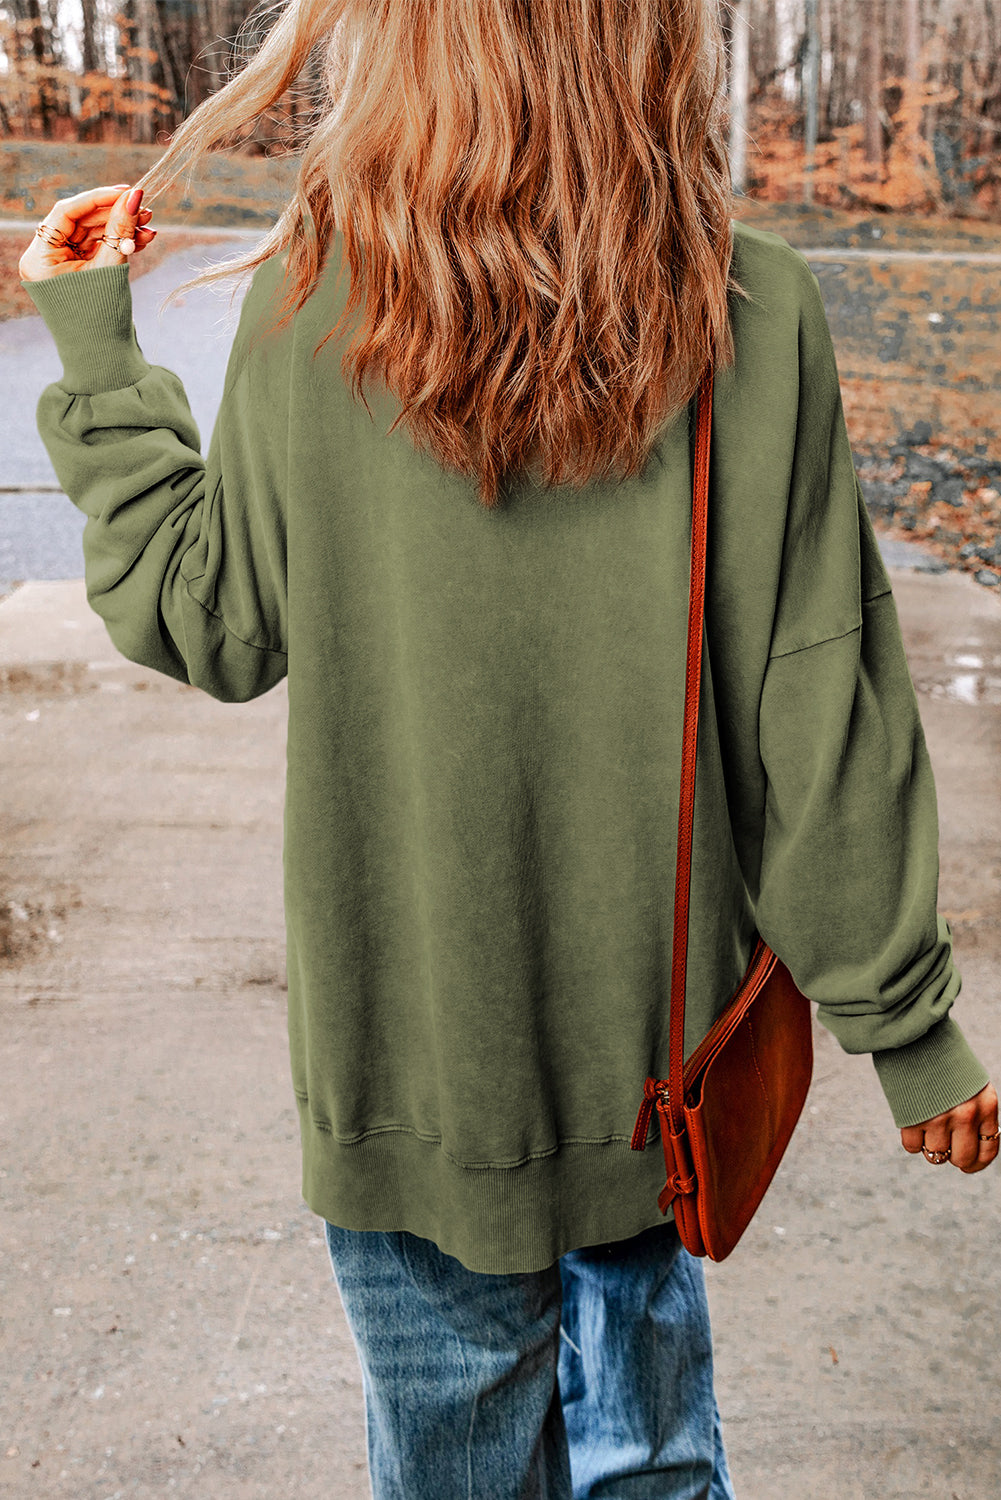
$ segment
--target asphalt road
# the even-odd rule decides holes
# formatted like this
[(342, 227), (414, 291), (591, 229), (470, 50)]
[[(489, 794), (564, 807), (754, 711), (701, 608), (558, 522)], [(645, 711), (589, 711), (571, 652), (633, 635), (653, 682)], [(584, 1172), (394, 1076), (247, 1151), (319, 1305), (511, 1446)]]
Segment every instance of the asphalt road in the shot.
[[(8, 591), (13, 581), (74, 578), (82, 575), (80, 542), (85, 519), (62, 492), (36, 428), (35, 411), (43, 387), (59, 378), (61, 367), (53, 341), (41, 318), (34, 315), (0, 324), (0, 397), (5, 415), (3, 452), (0, 458), (0, 593)], [(169, 291), (209, 262), (231, 253), (226, 247), (180, 252), (134, 282), (132, 289), (135, 324), (145, 357), (176, 372), (183, 381), (205, 448), (217, 414), (228, 356), (246, 283), (240, 286), (230, 308), (232, 284), (185, 293), (183, 300), (159, 315), (160, 304)], [(237, 238), (249, 245), (255, 237), (243, 234)]]

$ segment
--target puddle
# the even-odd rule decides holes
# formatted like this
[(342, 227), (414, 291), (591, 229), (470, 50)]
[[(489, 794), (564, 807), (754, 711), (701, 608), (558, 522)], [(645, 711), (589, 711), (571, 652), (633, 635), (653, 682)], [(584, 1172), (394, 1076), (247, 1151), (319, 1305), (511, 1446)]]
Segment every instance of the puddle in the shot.
[(941, 663), (940, 670), (933, 675), (929, 673), (926, 666), (915, 679), (916, 688), (931, 697), (969, 704), (1001, 705), (1001, 655), (983, 652), (978, 641), (968, 641), (964, 650), (946, 655)]

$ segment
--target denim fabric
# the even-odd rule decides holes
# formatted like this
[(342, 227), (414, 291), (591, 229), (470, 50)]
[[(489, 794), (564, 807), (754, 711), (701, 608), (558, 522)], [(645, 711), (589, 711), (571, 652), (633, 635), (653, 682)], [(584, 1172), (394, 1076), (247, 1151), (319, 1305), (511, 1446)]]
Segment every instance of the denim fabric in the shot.
[(366, 1408), (369, 1469), (375, 1500), (718, 1500), (734, 1500), (713, 1388), (711, 1339), (702, 1265), (684, 1251), (670, 1222), (628, 1240), (571, 1252), (546, 1271), (516, 1275), (474, 1273), (430, 1242), (405, 1232), (352, 1231), (326, 1224), (326, 1239), (333, 1271), (361, 1362)]

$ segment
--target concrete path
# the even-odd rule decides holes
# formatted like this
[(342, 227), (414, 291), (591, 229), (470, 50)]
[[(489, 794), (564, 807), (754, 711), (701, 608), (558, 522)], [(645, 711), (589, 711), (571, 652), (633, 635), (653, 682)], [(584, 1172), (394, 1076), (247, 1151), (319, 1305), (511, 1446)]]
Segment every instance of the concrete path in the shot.
[[(0, 1297), (5, 1325), (0, 1375), (0, 1494), (15, 1500), (102, 1500), (170, 1494), (195, 1500), (359, 1500), (367, 1494), (360, 1377), (316, 1220), (299, 1198), (299, 1145), (286, 1053), (280, 849), (287, 697), (283, 686), (250, 705), (226, 705), (120, 659), (86, 605), (80, 581), (27, 584), (0, 605), (0, 762), (0, 1006), (4, 1040), (0, 1055)], [(719, 1395), (739, 1500), (991, 1500), (1001, 1492), (1001, 1438), (995, 1414), (1001, 1174), (965, 1177), (903, 1154), (868, 1059), (847, 1057), (818, 1029), (815, 1080), (804, 1119), (759, 1216), (729, 1262), (707, 1268), (717, 1341)], [(942, 908), (951, 916), (965, 981), (956, 1014), (995, 1077), (1001, 1076), (998, 972), (1001, 943), (1001, 803), (997, 795), (1001, 726), (1001, 615), (996, 600), (963, 576), (894, 572), (894, 584), (939, 785), (942, 831)]]

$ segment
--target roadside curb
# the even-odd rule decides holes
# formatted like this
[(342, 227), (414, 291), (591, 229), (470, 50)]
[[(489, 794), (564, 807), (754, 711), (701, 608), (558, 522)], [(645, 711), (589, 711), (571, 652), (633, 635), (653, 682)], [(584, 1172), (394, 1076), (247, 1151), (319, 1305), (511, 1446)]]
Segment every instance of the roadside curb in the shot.
[(186, 685), (126, 660), (112, 643), (102, 619), (88, 604), (84, 579), (50, 581), (28, 581), (16, 587), (12, 593), (0, 597), (0, 690), (32, 691), (44, 694), (84, 691), (94, 689), (119, 692), (130, 686), (145, 689), (182, 688)]

